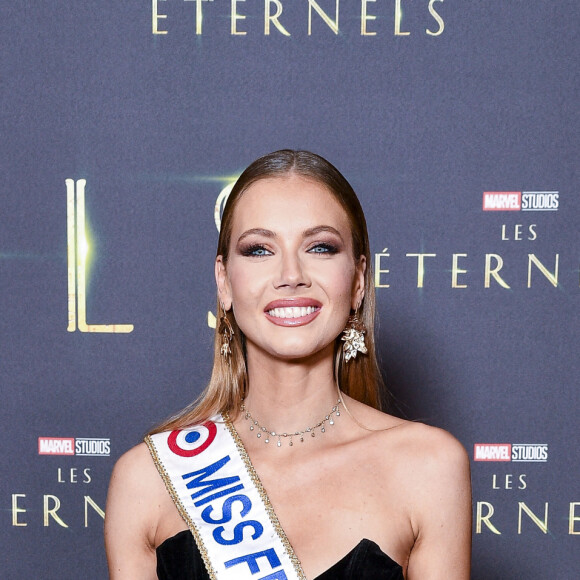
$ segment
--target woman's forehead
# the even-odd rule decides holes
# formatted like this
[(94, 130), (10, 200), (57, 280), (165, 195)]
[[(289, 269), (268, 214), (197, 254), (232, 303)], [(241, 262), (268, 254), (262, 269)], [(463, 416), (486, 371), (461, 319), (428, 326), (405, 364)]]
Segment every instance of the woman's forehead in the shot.
[(270, 224), (285, 228), (290, 226), (307, 228), (326, 223), (336, 228), (346, 228), (350, 230), (348, 216), (332, 192), (323, 183), (296, 175), (280, 177), (271, 177), (258, 180), (249, 186), (240, 197), (234, 210), (233, 219), (233, 229), (238, 230), (250, 227), (265, 227)]

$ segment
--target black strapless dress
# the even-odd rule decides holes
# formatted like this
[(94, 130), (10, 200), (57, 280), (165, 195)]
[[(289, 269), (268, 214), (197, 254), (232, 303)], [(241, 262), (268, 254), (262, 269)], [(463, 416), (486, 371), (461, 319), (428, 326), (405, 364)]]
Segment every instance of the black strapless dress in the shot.
[[(404, 580), (401, 566), (384, 553), (375, 542), (364, 538), (356, 547), (337, 563), (313, 580)], [(160, 580), (210, 580), (201, 556), (190, 530), (184, 530), (162, 543), (157, 549), (157, 575)]]

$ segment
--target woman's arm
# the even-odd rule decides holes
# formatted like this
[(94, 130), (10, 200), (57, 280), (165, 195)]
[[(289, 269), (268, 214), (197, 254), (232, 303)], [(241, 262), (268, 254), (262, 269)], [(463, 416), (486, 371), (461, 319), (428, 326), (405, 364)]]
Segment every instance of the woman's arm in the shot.
[(420, 463), (416, 466), (414, 491), (412, 520), (413, 528), (417, 531), (416, 540), (409, 557), (407, 572), (407, 580), (470, 580), (471, 530), (471, 521), (472, 515), (470, 474), (469, 461), (465, 450), (459, 442), (446, 432), (436, 429), (429, 429), (428, 439), (424, 442)]
[(105, 543), (111, 580), (157, 580), (156, 568), (155, 537), (159, 515), (159, 485), (161, 481), (145, 444), (140, 444), (123, 455), (115, 465), (110, 482), (106, 506), (105, 527)]

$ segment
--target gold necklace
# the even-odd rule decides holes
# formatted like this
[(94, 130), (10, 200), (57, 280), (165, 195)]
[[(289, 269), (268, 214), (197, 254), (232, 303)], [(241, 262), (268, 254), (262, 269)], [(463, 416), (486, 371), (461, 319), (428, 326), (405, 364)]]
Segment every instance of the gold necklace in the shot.
[(326, 423), (332, 426), (335, 423), (334, 416), (340, 416), (340, 412), (339, 407), (342, 401), (339, 398), (328, 414), (319, 422), (315, 425), (307, 428), (301, 431), (296, 431), (293, 433), (277, 433), (264, 427), (254, 418), (246, 407), (243, 399), (240, 409), (245, 419), (250, 421), (250, 431), (257, 431), (256, 435), (260, 440), (264, 434), (264, 441), (267, 445), (270, 441), (270, 437), (277, 438), (277, 447), (282, 447), (281, 438), (289, 438), (289, 446), (293, 446), (293, 438), (296, 437), (300, 439), (300, 442), (304, 442), (304, 436), (308, 434), (315, 438), (315, 430), (319, 428), (321, 433), (326, 433)]

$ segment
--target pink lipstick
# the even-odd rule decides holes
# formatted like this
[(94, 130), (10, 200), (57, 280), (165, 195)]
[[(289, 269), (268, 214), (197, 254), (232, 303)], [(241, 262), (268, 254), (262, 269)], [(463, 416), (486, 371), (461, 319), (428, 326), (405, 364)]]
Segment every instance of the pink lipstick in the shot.
[(309, 323), (317, 317), (321, 310), (322, 304), (316, 300), (308, 298), (290, 298), (286, 299), (275, 300), (269, 303), (264, 310), (266, 316), (272, 323), (280, 326), (293, 327), (305, 325)]

